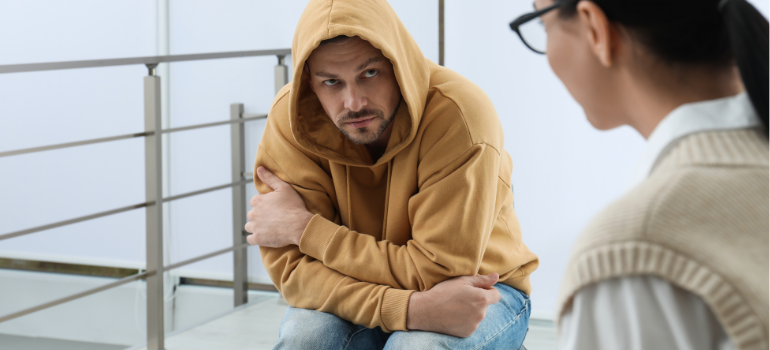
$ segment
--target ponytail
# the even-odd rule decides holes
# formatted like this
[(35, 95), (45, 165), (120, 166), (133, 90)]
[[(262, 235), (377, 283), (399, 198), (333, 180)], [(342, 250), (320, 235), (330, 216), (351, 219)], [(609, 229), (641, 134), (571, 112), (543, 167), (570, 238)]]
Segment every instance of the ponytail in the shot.
[(768, 116), (769, 110), (768, 99), (770, 98), (768, 68), (769, 63), (768, 54), (768, 21), (750, 4), (744, 0), (721, 0), (718, 7), (722, 13), (730, 44), (731, 53), (738, 67), (744, 85), (754, 108), (762, 122), (765, 135), (768, 135)]
[[(664, 62), (699, 65), (705, 64), (727, 67), (736, 65), (753, 107), (762, 123), (765, 135), (768, 136), (768, 102), (770, 98), (768, 68), (768, 49), (769, 43), (767, 19), (745, 0), (590, 0), (602, 8), (610, 21), (621, 24), (634, 34), (636, 39)], [(581, 0), (554, 0), (558, 3), (565, 4), (558, 10), (563, 17), (572, 17), (576, 12), (577, 3)]]

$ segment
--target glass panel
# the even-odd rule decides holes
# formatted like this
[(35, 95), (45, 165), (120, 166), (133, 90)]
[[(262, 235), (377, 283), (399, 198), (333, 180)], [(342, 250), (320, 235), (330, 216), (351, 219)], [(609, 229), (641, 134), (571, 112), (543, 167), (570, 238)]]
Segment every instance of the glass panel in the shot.
[[(144, 281), (135, 281), (127, 284), (20, 317), (0, 324), (0, 344), (7, 345), (16, 344), (21, 346), (7, 348), (22, 349), (121, 349), (131, 345), (140, 344), (145, 341), (146, 327), (146, 310), (145, 285)], [(0, 280), (3, 286), (0, 290), (0, 315), (5, 315), (110, 283), (118, 278), (109, 278), (0, 269)]]

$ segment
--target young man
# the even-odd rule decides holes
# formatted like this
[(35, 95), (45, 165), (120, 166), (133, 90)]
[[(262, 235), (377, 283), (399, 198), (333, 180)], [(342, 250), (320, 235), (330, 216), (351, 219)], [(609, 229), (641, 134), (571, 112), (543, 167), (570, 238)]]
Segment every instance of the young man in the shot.
[(491, 102), (477, 86), (454, 72), (427, 61), (386, 0), (311, 0), (300, 20), (293, 42), (294, 79), (276, 97), (257, 153), (255, 183), (261, 195), (254, 197), (247, 227), (249, 243), (261, 246), (262, 260), (276, 286), (290, 305), (281, 327), (277, 349), (466, 348), (520, 348), (527, 329), (529, 314), (530, 273), (537, 268), (538, 259), (523, 243), (512, 203), (510, 156), (504, 151), (501, 125)]

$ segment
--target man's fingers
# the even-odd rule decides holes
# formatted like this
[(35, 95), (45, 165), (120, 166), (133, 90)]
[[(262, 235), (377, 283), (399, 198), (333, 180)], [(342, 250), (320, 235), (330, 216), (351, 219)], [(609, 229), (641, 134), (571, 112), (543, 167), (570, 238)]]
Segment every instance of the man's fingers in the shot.
[(494, 288), (491, 288), (491, 289), (483, 291), (486, 295), (487, 299), (487, 305), (491, 305), (496, 303), (500, 301), (501, 300), (501, 296), (498, 290)]
[(264, 167), (260, 166), (257, 170), (257, 174), (260, 180), (266, 184), (274, 190), (278, 190), (281, 186), (286, 184), (286, 183), (270, 171)]
[(257, 205), (259, 195), (256, 195), (252, 197), (249, 202), (252, 207), (256, 207)]
[(499, 279), (499, 275), (496, 273), (492, 273), (488, 275), (481, 275), (475, 276), (470, 280), (470, 284), (475, 287), (485, 289), (491, 289), (496, 284)]

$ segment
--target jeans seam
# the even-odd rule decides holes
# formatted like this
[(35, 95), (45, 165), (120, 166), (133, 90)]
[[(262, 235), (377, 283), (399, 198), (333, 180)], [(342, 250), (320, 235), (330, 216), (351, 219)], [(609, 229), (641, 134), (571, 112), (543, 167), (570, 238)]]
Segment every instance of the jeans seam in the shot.
[(365, 327), (364, 329), (360, 329), (355, 332), (351, 335), (350, 336), (345, 347), (344, 346), (343, 350), (346, 350), (349, 346), (354, 336), (360, 332), (366, 329)]
[(515, 318), (504, 327), (500, 330), (491, 336), (483, 343), (473, 350), (477, 350), (480, 349), (493, 340), (493, 339), (506, 330), (520, 318), (529, 307), (529, 304), (525, 302), (523, 307)]

